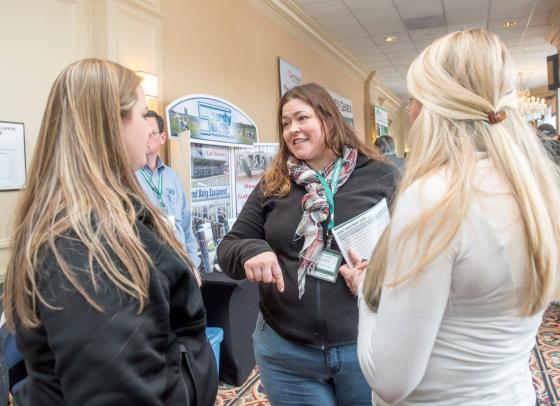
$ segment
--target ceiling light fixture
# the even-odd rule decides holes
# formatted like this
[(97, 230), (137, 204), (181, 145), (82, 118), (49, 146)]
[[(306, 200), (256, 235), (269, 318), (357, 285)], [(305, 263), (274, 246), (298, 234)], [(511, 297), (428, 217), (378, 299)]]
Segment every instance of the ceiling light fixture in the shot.
[(509, 20), (503, 23), (503, 25), (504, 28), (512, 28), (516, 26), (517, 24), (517, 22), (512, 20)]
[(398, 39), (397, 35), (393, 34), (390, 35), (384, 38), (384, 41), (390, 43), (394, 42)]
[(538, 98), (531, 95), (530, 90), (525, 89), (518, 92), (519, 102), (519, 109), (521, 113), (526, 119), (528, 121), (534, 121), (542, 118), (546, 112), (548, 106), (543, 98)]
[(539, 99), (539, 98), (532, 96), (529, 89), (523, 87), (522, 74), (523, 73), (519, 73), (520, 79), (520, 86), (521, 90), (518, 91), (519, 110), (524, 117), (528, 121), (535, 121), (543, 117), (548, 107), (543, 97)]

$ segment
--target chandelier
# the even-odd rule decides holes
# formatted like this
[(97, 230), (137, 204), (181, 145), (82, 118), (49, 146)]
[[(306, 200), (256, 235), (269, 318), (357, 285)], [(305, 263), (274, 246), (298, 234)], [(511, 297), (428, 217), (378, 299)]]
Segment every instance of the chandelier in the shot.
[(547, 107), (545, 100), (542, 98), (537, 98), (531, 95), (530, 90), (526, 88), (524, 90), (523, 82), (523, 73), (520, 72), (519, 75), (520, 89), (523, 89), (518, 92), (518, 106), (520, 113), (524, 116), (527, 121), (535, 121), (543, 117), (546, 111)]
[(524, 89), (526, 90), (519, 91), (518, 95), (519, 101), (519, 109), (521, 113), (526, 119), (528, 121), (534, 121), (542, 118), (546, 111), (547, 107), (544, 98), (537, 98), (531, 95), (529, 89)]

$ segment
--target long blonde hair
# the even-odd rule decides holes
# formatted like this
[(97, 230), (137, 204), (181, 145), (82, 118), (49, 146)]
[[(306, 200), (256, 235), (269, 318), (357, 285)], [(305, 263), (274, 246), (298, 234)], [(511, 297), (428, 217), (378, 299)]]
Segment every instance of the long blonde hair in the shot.
[(345, 146), (357, 148), (360, 153), (372, 159), (383, 160), (378, 150), (367, 145), (358, 138), (353, 129), (344, 118), (337, 107), (333, 99), (325, 89), (316, 83), (307, 83), (290, 89), (284, 94), (279, 103), (277, 115), (277, 122), (279, 134), (279, 151), (266, 171), (261, 184), (261, 188), (265, 196), (274, 196), (283, 197), (289, 193), (291, 184), (286, 163), (290, 154), (289, 150), (283, 137), (282, 122), (282, 110), (285, 104), (294, 99), (298, 99), (312, 107), (320, 122), (325, 133), (325, 147), (331, 150), (338, 157), (342, 157)]
[(32, 328), (41, 325), (37, 312), (40, 303), (53, 308), (42, 296), (38, 286), (42, 261), (50, 250), (64, 275), (89, 304), (99, 311), (103, 311), (77, 279), (76, 270), (71, 268), (64, 258), (64, 238), (70, 236), (79, 239), (87, 249), (88, 257), (82, 268), (88, 272), (93, 286), (97, 287), (94, 267), (98, 267), (117, 288), (137, 301), (140, 312), (147, 303), (151, 260), (137, 234), (135, 223), (140, 210), (150, 218), (154, 232), (176, 252), (190, 267), (190, 262), (170, 229), (145, 197), (131, 169), (122, 135), (122, 120), (127, 119), (137, 99), (136, 91), (141, 79), (130, 70), (118, 64), (98, 59), (86, 59), (70, 64), (55, 80), (49, 95), (28, 177), (28, 182), (18, 205), (14, 232), (11, 239), (11, 253), (7, 269), (3, 300), (8, 327), (13, 330), (16, 317), (23, 327)]
[[(459, 229), (468, 209), (477, 152), (486, 152), (501, 177), (506, 180), (518, 205), (526, 234), (528, 260), (525, 282), (526, 286), (520, 309), (521, 315), (533, 315), (560, 295), (558, 274), (560, 266), (558, 247), (560, 239), (560, 178), (558, 169), (549, 158), (532, 130), (517, 110), (517, 97), (513, 62), (506, 48), (496, 35), (485, 30), (473, 29), (453, 33), (437, 40), (423, 51), (414, 61), (408, 72), (407, 84), (410, 94), (424, 106), (412, 125), (409, 136), (411, 150), (406, 171), (395, 200), (397, 206), (403, 192), (416, 181), (424, 179), (443, 169), (448, 176), (446, 190), (442, 197), (417, 220), (398, 235), (392, 237), (391, 255), (398, 259), (406, 242), (414, 238), (423, 242), (416, 247), (419, 261), (413, 268), (404, 272), (406, 265), (397, 261), (397, 277), (391, 281), (384, 281), (389, 249), (390, 225), (382, 238), (369, 265), (364, 287), (365, 298), (371, 308), (376, 309), (383, 285), (394, 286), (421, 273), (441, 251), (449, 245)], [(489, 121), (489, 112), (505, 112), (505, 120), (493, 125)]]

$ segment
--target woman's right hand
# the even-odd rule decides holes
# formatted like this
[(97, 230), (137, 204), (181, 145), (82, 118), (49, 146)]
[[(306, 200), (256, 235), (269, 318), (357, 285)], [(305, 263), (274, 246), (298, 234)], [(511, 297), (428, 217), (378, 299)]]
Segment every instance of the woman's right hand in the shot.
[(275, 253), (267, 251), (250, 258), (243, 264), (247, 279), (254, 282), (265, 283), (275, 283), (279, 292), (284, 292), (284, 283), (281, 269), (278, 263), (277, 257)]

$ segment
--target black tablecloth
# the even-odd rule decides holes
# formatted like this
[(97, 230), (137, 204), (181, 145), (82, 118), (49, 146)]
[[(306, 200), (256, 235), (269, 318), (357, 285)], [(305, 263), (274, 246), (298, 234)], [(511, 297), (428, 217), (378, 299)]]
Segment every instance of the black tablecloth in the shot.
[(237, 386), (242, 385), (254, 367), (255, 363), (251, 335), (254, 330), (258, 311), (258, 293), (257, 284), (245, 280), (234, 280), (220, 272), (202, 274), (202, 294), (207, 313), (208, 327), (221, 327), (224, 332), (224, 338), (221, 346), (220, 359), (220, 379), (225, 382)]

